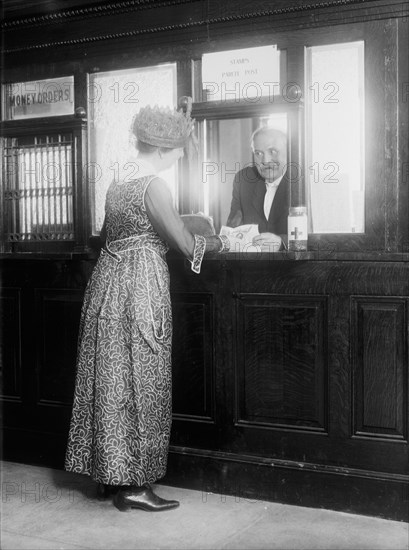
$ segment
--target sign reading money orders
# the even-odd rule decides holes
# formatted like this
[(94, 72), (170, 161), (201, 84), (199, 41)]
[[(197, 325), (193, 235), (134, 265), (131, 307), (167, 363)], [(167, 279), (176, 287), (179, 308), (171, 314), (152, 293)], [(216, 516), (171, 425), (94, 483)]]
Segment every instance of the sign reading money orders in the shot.
[(203, 95), (207, 101), (219, 101), (232, 100), (238, 101), (242, 99), (252, 102), (268, 97), (272, 100), (280, 94), (280, 52), (275, 45), (265, 46), (204, 54), (202, 58), (202, 81)]
[(3, 98), (2, 120), (12, 120), (30, 118), (70, 115), (74, 113), (74, 76), (26, 82), (3, 84)]

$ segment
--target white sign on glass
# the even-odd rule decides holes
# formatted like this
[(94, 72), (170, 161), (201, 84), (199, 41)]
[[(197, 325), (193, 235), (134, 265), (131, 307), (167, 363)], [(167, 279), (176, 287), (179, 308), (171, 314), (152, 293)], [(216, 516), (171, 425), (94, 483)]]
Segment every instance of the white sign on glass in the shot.
[(74, 114), (74, 77), (70, 76), (43, 80), (5, 84), (3, 87), (4, 94), (3, 115), (3, 120), (11, 120), (54, 116), (69, 115)]
[(257, 47), (204, 54), (202, 58), (202, 85), (204, 99), (208, 101), (223, 101), (228, 100), (238, 101), (242, 99), (255, 102), (261, 98), (269, 97), (271, 101), (280, 94), (280, 53), (275, 45)]

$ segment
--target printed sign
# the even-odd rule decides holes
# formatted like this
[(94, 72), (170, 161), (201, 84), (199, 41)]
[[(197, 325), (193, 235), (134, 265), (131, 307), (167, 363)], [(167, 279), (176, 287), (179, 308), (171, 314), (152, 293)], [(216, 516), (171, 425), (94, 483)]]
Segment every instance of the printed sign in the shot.
[(3, 120), (11, 120), (54, 116), (69, 115), (74, 113), (74, 76), (35, 81), (7, 84), (3, 85), (3, 111), (2, 116)]
[(211, 101), (238, 100), (242, 99), (254, 102), (263, 97), (273, 97), (279, 95), (280, 73), (280, 53), (276, 45), (266, 46), (204, 54), (202, 58), (202, 83), (204, 100)]

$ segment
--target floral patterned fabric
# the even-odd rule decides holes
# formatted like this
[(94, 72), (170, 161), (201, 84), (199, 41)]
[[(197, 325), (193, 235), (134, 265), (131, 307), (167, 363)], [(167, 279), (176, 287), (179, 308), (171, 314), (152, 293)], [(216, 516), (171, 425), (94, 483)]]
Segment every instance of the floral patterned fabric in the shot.
[(169, 274), (165, 256), (168, 247), (153, 229), (144, 205), (144, 195), (152, 177), (146, 177), (129, 183), (113, 183), (108, 190), (106, 204), (106, 221), (107, 245), (101, 254), (86, 288), (81, 316), (74, 401), (65, 464), (66, 470), (90, 475), (97, 482), (115, 485), (140, 485), (154, 482), (165, 475), (171, 425), (171, 353), (172, 321), (169, 288)]

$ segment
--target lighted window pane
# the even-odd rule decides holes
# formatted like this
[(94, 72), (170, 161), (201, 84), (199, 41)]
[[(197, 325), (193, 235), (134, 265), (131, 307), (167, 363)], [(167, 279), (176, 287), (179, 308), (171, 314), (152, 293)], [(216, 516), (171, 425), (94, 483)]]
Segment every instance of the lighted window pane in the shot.
[[(103, 222), (106, 191), (114, 179), (127, 181), (137, 178), (137, 154), (134, 137), (131, 131), (131, 126), (134, 115), (145, 105), (153, 105), (174, 107), (176, 103), (176, 64), (164, 64), (144, 68), (113, 71), (90, 75), (89, 90), (90, 138), (90, 163), (88, 177), (94, 193), (94, 213), (93, 226), (95, 232), (99, 232)], [(160, 175), (169, 185), (176, 202), (176, 186), (177, 168), (173, 167)]]
[(312, 233), (363, 233), (365, 229), (364, 210), (364, 42), (356, 42), (307, 48), (307, 127), (306, 141), (309, 206), (311, 229)]

